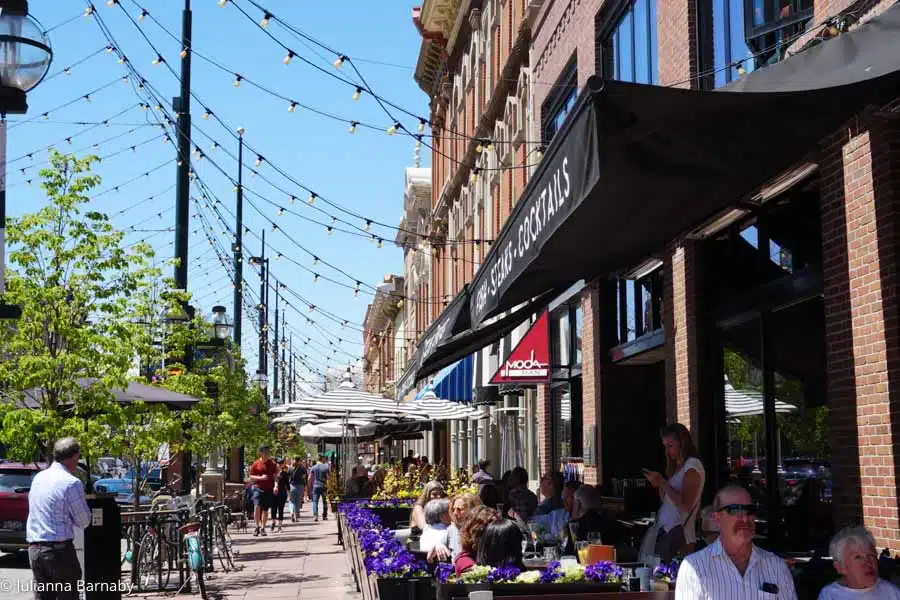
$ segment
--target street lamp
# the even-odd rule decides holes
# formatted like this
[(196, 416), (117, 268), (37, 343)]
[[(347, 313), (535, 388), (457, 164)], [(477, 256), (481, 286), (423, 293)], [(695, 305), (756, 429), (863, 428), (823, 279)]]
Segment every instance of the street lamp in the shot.
[(254, 383), (256, 383), (260, 390), (265, 391), (268, 385), (268, 377), (265, 371), (257, 370), (252, 379)]
[[(52, 51), (40, 25), (28, 13), (27, 0), (0, 0), (0, 297), (5, 291), (5, 252), (6, 178), (7, 114), (23, 114), (27, 112), (26, 94), (41, 82), (48, 72), (52, 59)], [(21, 314), (21, 308), (0, 303), (0, 319), (17, 319)]]
[(233, 326), (226, 312), (226, 307), (218, 305), (213, 307), (212, 312), (212, 322), (215, 339), (220, 340), (224, 340), (228, 339), (231, 330)]

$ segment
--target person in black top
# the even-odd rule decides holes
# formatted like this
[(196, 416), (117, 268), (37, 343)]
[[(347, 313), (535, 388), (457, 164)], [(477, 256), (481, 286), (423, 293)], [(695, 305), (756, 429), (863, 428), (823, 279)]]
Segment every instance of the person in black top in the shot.
[[(584, 541), (589, 539), (590, 534), (596, 533), (601, 535), (603, 544), (615, 546), (623, 544), (627, 539), (621, 527), (616, 520), (602, 510), (600, 493), (595, 487), (588, 485), (582, 485), (574, 493), (574, 503), (569, 524), (574, 525), (576, 541)], [(564, 553), (574, 555), (575, 551), (573, 541), (568, 535)]]
[(294, 466), (289, 471), (291, 489), (290, 490), (292, 505), (292, 511), (291, 518), (292, 522), (299, 520), (299, 512), (303, 505), (303, 501), (306, 484), (308, 477), (307, 462), (298, 456), (294, 456)]
[(276, 520), (277, 522), (277, 531), (281, 533), (284, 515), (284, 509), (287, 499), (290, 480), (286, 459), (280, 458), (278, 461), (279, 471), (276, 478), (273, 494), (272, 519), (271, 529), (274, 533), (276, 529)]

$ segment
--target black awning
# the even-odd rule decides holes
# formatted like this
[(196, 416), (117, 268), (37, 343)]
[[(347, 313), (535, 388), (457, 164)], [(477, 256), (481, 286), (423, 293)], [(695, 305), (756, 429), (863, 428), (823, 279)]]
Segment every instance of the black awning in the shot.
[(900, 94), (900, 7), (896, 6), (855, 30), (822, 43), (786, 61), (747, 75), (743, 80), (724, 89), (710, 92), (589, 79), (566, 126), (557, 134), (469, 288), (471, 325), (475, 328), (486, 319), (553, 288), (565, 288), (580, 279), (591, 279), (633, 265), (742, 199), (816, 149), (819, 142), (868, 105), (880, 106)]

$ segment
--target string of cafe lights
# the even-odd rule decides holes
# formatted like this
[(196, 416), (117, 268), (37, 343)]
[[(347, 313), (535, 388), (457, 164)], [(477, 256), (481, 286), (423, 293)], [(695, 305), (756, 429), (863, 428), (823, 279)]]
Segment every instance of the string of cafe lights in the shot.
[[(102, 31), (109, 41), (115, 48), (115, 40), (114, 38), (101, 21), (98, 16), (96, 20)], [(120, 57), (120, 62), (122, 62), (129, 66), (129, 69), (133, 69), (133, 74), (139, 78), (143, 88), (146, 81), (136, 71), (123, 55), (119, 53)], [(325, 314), (331, 319), (345, 327), (348, 322), (347, 320), (343, 320), (333, 315)], [(302, 300), (310, 310), (315, 310), (315, 305), (301, 297)], [(172, 122), (171, 118), (167, 118), (167, 119), (171, 125)], [(419, 299), (413, 299), (415, 301), (420, 301)]]
[[(429, 239), (428, 235), (400, 228), (394, 225), (387, 224), (360, 214), (347, 208), (324, 197), (308, 186), (298, 181), (272, 161), (264, 159), (262, 154), (247, 143), (245, 137), (245, 147), (257, 156), (258, 167), (262, 162), (266, 162), (283, 177), (309, 194), (308, 204), (314, 204), (317, 199), (350, 216), (365, 221), (366, 227), (361, 229), (365, 231), (373, 225), (376, 225), (396, 231), (402, 231), (408, 235), (423, 239)], [(154, 62), (158, 64), (164, 64), (176, 80), (180, 80), (179, 76), (168, 62), (163, 59), (160, 52), (136, 21), (129, 16), (129, 20), (157, 57)], [(205, 119), (212, 117), (234, 138), (238, 137), (235, 129), (218, 117), (198, 95), (192, 91), (191, 96), (204, 107), (203, 115)], [(452, 240), (444, 243), (450, 245), (462, 243), (472, 243), (468, 240)], [(522, 168), (526, 168), (530, 165), (515, 165), (496, 170)], [(182, 54), (190, 52), (194, 55), (200, 56), (194, 49), (182, 49)], [(100, 16), (95, 14), (96, 19), (101, 26), (106, 27)], [(494, 169), (476, 168), (475, 173), (476, 178), (479, 172)], [(169, 31), (157, 21), (158, 25), (171, 36), (175, 35)], [(204, 133), (204, 135), (213, 141), (216, 147), (220, 147), (217, 141)], [(489, 148), (493, 144), (485, 139), (485, 147)], [(120, 8), (125, 11), (120, 2), (115, 2)], [(540, 150), (535, 148), (528, 156)], [(333, 219), (337, 219), (334, 215), (330, 215)], [(143, 15), (146, 10), (141, 8)], [(114, 40), (109, 41), (114, 45)], [(239, 84), (241, 80), (236, 80)], [(149, 12), (145, 13), (149, 16)]]
[(81, 101), (90, 101), (95, 95), (106, 90), (119, 83), (127, 83), (128, 80), (127, 77), (118, 77), (86, 93), (80, 95), (49, 110), (43, 112), (32, 118), (16, 121), (11, 124), (8, 129), (12, 129), (30, 122), (37, 120), (41, 118), (48, 119), (50, 115)]
[(43, 81), (44, 82), (50, 81), (62, 75), (70, 76), (72, 74), (72, 70), (79, 66), (80, 66), (96, 56), (103, 54), (106, 48), (104, 46), (75, 61), (67, 66), (46, 76)]

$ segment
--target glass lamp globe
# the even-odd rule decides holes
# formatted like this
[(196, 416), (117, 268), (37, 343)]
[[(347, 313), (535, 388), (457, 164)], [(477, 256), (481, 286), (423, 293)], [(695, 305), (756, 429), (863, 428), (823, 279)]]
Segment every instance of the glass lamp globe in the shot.
[(37, 21), (28, 15), (28, 5), (24, 0), (8, 0), (0, 4), (0, 83), (0, 92), (4, 98), (1, 107), (6, 113), (19, 114), (26, 112), (27, 108), (25, 94), (39, 84), (47, 74), (51, 63), (53, 54), (48, 41)]

